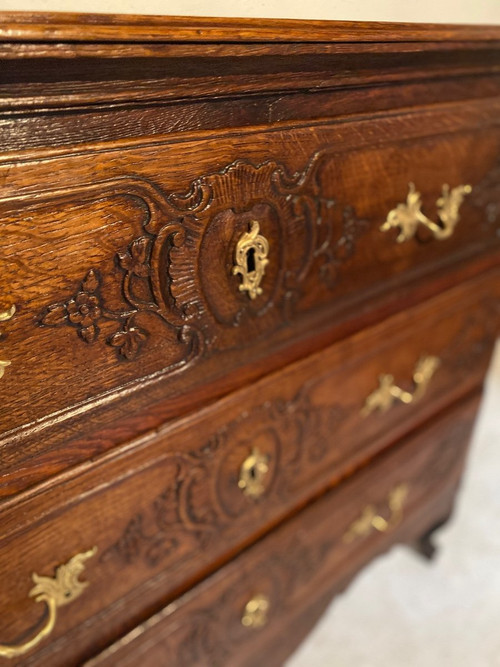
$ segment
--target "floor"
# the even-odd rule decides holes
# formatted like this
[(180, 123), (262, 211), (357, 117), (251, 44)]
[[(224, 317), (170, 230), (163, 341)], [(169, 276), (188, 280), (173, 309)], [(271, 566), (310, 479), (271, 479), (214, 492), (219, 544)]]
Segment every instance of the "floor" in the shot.
[(379, 558), (360, 574), (345, 593), (335, 600), (311, 635), (287, 663), (287, 667), (500, 667), (500, 341), (487, 381), (485, 396), (476, 427), (466, 473), (452, 521), (437, 534), (435, 542), (440, 548), (434, 561), (427, 562), (405, 547), (396, 547), (389, 553)]

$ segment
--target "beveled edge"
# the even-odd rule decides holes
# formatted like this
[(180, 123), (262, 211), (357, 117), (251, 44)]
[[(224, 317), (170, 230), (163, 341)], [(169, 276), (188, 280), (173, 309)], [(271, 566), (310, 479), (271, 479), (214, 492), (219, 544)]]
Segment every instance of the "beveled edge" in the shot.
[(500, 26), (484, 25), (458, 25), (415, 23), (334, 21), (243, 18), (215, 18), (196, 17), (69, 13), (47, 12), (0, 12), (0, 42), (171, 42), (354, 42), (379, 42), (480, 41), (500, 41)]

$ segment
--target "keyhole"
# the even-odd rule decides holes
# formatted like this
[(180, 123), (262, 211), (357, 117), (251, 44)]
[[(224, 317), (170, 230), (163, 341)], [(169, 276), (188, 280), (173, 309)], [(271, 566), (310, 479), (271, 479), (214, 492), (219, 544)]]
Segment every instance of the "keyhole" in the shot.
[(254, 272), (256, 268), (255, 259), (255, 248), (249, 248), (246, 254), (247, 270), (248, 273), (252, 273)]
[(249, 471), (250, 476), (252, 480), (255, 480), (257, 476), (256, 466), (252, 466)]

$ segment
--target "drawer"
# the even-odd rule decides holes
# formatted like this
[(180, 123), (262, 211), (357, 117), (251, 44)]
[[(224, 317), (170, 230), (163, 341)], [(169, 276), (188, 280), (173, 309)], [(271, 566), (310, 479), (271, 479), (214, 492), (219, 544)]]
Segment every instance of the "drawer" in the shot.
[(303, 127), (227, 131), (219, 136), (135, 142), (43, 154), (0, 164), (2, 251), (1, 263), (2, 365), (1, 451), (7, 467), (37, 461), (40, 476), (48, 476), (210, 401), (358, 329), (498, 262), (499, 234), (499, 103), (478, 101), (456, 106), (454, 113), (437, 108), (349, 122), (326, 121)]
[[(352, 457), (357, 447), (353, 441), (372, 442), (375, 449), (379, 438), (385, 439), (388, 427), (407, 428), (408, 423), (437, 409), (482, 380), (499, 327), (500, 279), (497, 268), (407, 312), (402, 313), (313, 355), (283, 371), (263, 379), (253, 388), (239, 390), (233, 397), (188, 419), (181, 431), (187, 435), (176, 435), (178, 442), (188, 437), (187, 447), (203, 447), (206, 441), (222, 442), (238, 440), (245, 443), (237, 457), (256, 439), (252, 434), (258, 426), (259, 432), (290, 429), (285, 437), (287, 451), (297, 447), (303, 430), (314, 437), (310, 458), (322, 459), (324, 453), (344, 463), (346, 455)], [(0, 496), (5, 498), (30, 485), (55, 468), (51, 442), (43, 440), (43, 432), (38, 434), (45, 450), (34, 458), (28, 444), (4, 446), (2, 460), (2, 477), (0, 481)], [(393, 384), (406, 391), (416, 391), (412, 379), (424, 357), (439, 359), (424, 400), (408, 408), (400, 404), (409, 397), (393, 397), (391, 386), (378, 387), (379, 377), (393, 375)], [(372, 401), (394, 400), (394, 407), (386, 415), (373, 405), (373, 413), (361, 419), (362, 429), (358, 424), (364, 403), (370, 395)], [(88, 419), (79, 441), (88, 440), (89, 446), (81, 445), (85, 453), (98, 444), (92, 437), (93, 419)], [(178, 422), (171, 421), (160, 439), (172, 438), (179, 432)], [(261, 448), (276, 450), (277, 437), (269, 435)], [(115, 425), (115, 437), (125, 439), (121, 421)], [(63, 453), (69, 458), (80, 455), (67, 446)], [(198, 436), (193, 443), (189, 430), (194, 424)], [(307, 466), (296, 473), (300, 477), (310, 473)], [(335, 447), (329, 441), (333, 428), (336, 434)], [(141, 414), (134, 424), (140, 433)]]
[[(49, 489), (42, 486), (5, 503), (1, 514), (0, 571), (5, 579), (0, 590), (0, 614), (9, 624), (4, 632), (11, 638), (21, 634), (28, 618), (35, 625), (37, 616), (27, 595), (32, 571), (43, 575), (74, 555), (98, 548), (89, 563), (94, 584), (85, 594), (85, 603), (71, 605), (54, 632), (55, 646), (68, 641), (79, 651), (110, 642), (126, 622), (140, 621), (151, 607), (172, 597), (254, 540), (427, 418), (481, 385), (498, 328), (500, 283), (497, 271), (447, 292), (427, 303), (378, 325), (233, 394), (190, 417), (184, 418), (56, 479)], [(387, 404), (387, 378), (391, 376), (392, 405)], [(423, 355), (440, 363), (422, 364)]]
[[(341, 590), (360, 567), (394, 542), (415, 540), (448, 514), (460, 473), (477, 403), (473, 401), (456, 409), (438, 422), (426, 427), (401, 446), (328, 494), (173, 604), (169, 605), (88, 663), (88, 667), (98, 665), (152, 665), (166, 664), (178, 667), (229, 665), (280, 665), (304, 634), (316, 602)], [(290, 634), (299, 616), (298, 635)]]

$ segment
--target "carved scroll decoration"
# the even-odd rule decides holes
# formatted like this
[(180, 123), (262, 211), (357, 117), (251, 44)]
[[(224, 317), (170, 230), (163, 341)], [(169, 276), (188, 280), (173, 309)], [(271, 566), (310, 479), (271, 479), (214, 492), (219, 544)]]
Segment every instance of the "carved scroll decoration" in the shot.
[[(306, 278), (316, 271), (327, 289), (335, 284), (340, 265), (353, 253), (358, 236), (367, 229), (367, 223), (357, 218), (352, 207), (343, 206), (321, 196), (316, 176), (322, 161), (314, 155), (305, 171), (289, 176), (283, 165), (272, 161), (257, 165), (237, 160), (222, 171), (196, 179), (186, 194), (165, 194), (156, 187), (141, 181), (116, 181), (99, 185), (104, 193), (108, 190), (141, 198), (147, 211), (140, 234), (115, 256), (115, 261), (122, 272), (121, 293), (125, 306), (119, 311), (108, 309), (103, 296), (103, 272), (96, 267), (90, 267), (73, 293), (45, 307), (37, 319), (42, 327), (73, 326), (84, 343), (93, 344), (102, 339), (102, 324), (113, 319), (119, 326), (105, 341), (125, 360), (134, 360), (147, 343), (150, 333), (137, 319), (143, 312), (159, 317), (175, 331), (189, 358), (197, 356), (206, 348), (229, 347), (234, 330), (247, 321), (259, 322), (263, 333), (291, 318)], [(234, 257), (234, 249), (243, 229), (247, 232), (249, 219), (256, 215), (274, 236), (279, 248), (274, 275), (266, 274), (266, 295), (252, 301), (238, 291), (238, 276), (233, 274), (231, 263), (219, 265), (219, 293), (212, 290), (206, 267), (210, 265), (212, 248), (218, 247), (218, 257), (222, 256), (220, 245), (211, 242), (223, 220), (234, 227), (228, 258)], [(90, 193), (97, 193), (99, 184), (87, 187)]]
[[(176, 625), (180, 629), (165, 638), (165, 650), (177, 664), (187, 666), (199, 663), (218, 664), (229, 664), (234, 657), (236, 650), (248, 642), (248, 628), (240, 626), (241, 600), (249, 589), (248, 578), (240, 577), (238, 571), (234, 571), (217, 596), (213, 595), (181, 612), (183, 622)], [(265, 588), (270, 610), (277, 616), (297, 612), (297, 600), (306, 593), (312, 580), (328, 570), (330, 559), (335, 550), (344, 550), (346, 558), (355, 545), (343, 544), (340, 524), (327, 522), (321, 531), (314, 530), (312, 540), (310, 531), (306, 530), (290, 534), (286, 542), (280, 544), (280, 549), (264, 552), (258, 560), (253, 562), (252, 571), (259, 586)], [(418, 494), (423, 497), (434, 489), (437, 482), (443, 479), (434, 477), (434, 470), (439, 469), (442, 475), (448, 475), (457, 465), (457, 445), (455, 434), (451, 438), (444, 440), (429, 459), (425, 469), (409, 479), (409, 483), (417, 482)]]
[[(309, 393), (314, 383), (309, 383), (290, 400), (277, 399), (258, 406), (214, 433), (198, 448), (189, 452), (172, 452), (168, 459), (165, 489), (153, 499), (147, 508), (137, 512), (130, 520), (117, 541), (104, 552), (101, 558), (104, 562), (111, 559), (124, 565), (141, 561), (151, 568), (176, 560), (181, 544), (186, 558), (186, 542), (192, 543), (192, 555), (221, 539), (221, 535), (256, 506), (240, 490), (240, 466), (244, 464), (250, 442), (245, 435), (252, 432), (252, 443), (262, 433), (268, 449), (259, 453), (266, 461), (265, 485), (258, 496), (262, 502), (270, 495), (285, 499), (296, 496), (312, 466), (320, 464), (330, 453), (331, 434), (345, 416), (342, 408), (336, 405), (324, 406), (313, 405)], [(241, 452), (241, 462), (235, 458), (235, 452)], [(228, 458), (229, 442), (234, 456)]]

